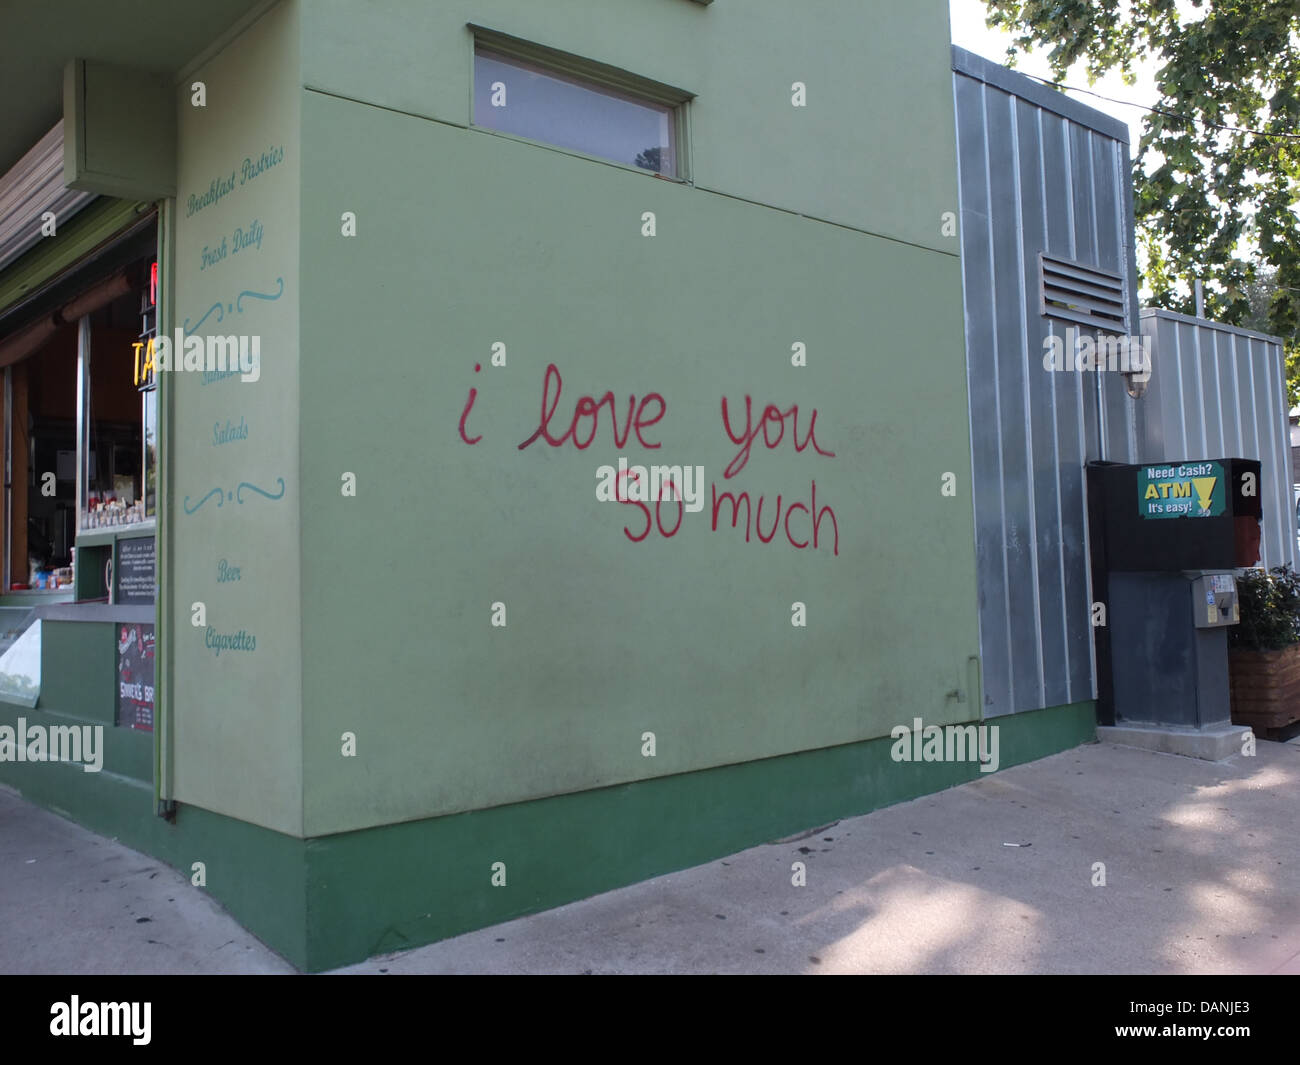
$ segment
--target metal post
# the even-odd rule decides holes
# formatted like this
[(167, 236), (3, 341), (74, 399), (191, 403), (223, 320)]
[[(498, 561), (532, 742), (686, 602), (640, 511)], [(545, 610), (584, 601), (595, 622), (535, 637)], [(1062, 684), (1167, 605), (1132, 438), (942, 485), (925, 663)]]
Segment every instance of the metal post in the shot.
[(89, 475), (90, 434), (89, 429), (90, 407), (90, 365), (91, 355), (90, 320), (88, 314), (78, 320), (77, 379), (77, 429), (76, 452), (77, 456), (74, 521), (74, 551), (77, 535), (82, 527), (82, 512), (87, 503)]

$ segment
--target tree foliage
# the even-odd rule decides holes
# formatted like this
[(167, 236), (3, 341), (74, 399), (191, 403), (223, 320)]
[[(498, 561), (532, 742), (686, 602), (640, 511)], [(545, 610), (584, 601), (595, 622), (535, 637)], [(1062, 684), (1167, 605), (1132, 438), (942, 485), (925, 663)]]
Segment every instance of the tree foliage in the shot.
[(634, 160), (635, 166), (658, 172), (662, 171), (662, 147), (655, 146), (646, 149), (638, 153)]
[(1150, 61), (1161, 98), (1146, 119), (1134, 162), (1135, 208), (1139, 242), (1146, 256), (1145, 282), (1158, 305), (1194, 314), (1193, 280), (1205, 281), (1207, 315), (1228, 324), (1261, 326), (1286, 340), (1293, 404), (1300, 397), (1300, 194), (1300, 0), (987, 0), (989, 25), (1012, 33), (1011, 63), (1020, 51), (1045, 49), (1057, 81), (1082, 62), (1090, 82), (1114, 70), (1133, 83), (1135, 62)]
[(1278, 650), (1300, 642), (1300, 576), (1288, 566), (1274, 568), (1267, 573), (1260, 569), (1250, 569), (1237, 578), (1240, 623), (1229, 630), (1229, 646), (1234, 649), (1257, 651)]

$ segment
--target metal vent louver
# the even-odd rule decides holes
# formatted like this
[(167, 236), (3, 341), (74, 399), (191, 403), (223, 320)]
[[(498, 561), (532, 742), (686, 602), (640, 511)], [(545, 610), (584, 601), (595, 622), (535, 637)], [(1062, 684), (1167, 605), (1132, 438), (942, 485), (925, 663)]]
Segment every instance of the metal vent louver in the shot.
[(1040, 270), (1041, 311), (1043, 315), (1091, 327), (1101, 331), (1120, 333), (1126, 332), (1123, 281), (1121, 275), (1039, 254)]

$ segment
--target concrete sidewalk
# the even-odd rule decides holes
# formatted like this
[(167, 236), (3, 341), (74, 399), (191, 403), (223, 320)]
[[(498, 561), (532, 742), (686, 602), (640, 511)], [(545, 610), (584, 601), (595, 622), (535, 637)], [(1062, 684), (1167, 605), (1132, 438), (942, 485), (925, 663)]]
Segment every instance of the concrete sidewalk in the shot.
[[(963, 786), (839, 823), (801, 839), (759, 846), (719, 861), (422, 948), (339, 970), (353, 973), (1300, 973), (1300, 743), (1259, 742), (1257, 755), (1213, 763), (1105, 744), (1088, 745)], [(9, 792), (0, 797), (0, 972), (283, 972), (292, 970), (174, 870), (32, 807)], [(806, 887), (792, 885), (794, 862), (806, 866)]]
[(0, 974), (111, 974), (294, 973), (294, 968), (236, 923), (214, 899), (190, 885), (189, 878), (160, 862), (25, 801), (11, 788), (0, 786)]

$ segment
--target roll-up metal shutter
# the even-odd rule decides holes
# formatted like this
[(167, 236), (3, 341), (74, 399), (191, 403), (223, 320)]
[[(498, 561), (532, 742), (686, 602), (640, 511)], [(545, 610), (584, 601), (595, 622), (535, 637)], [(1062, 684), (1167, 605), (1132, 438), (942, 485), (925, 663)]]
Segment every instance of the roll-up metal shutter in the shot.
[(51, 211), (60, 226), (95, 198), (95, 193), (65, 188), (63, 176), (63, 124), (62, 119), (31, 148), (0, 180), (0, 271), (42, 239), (42, 216)]

